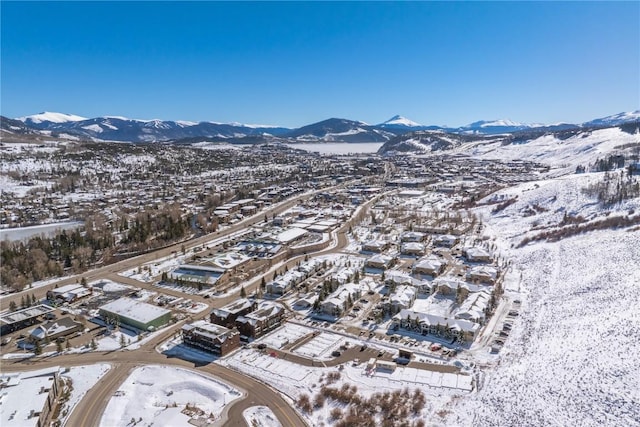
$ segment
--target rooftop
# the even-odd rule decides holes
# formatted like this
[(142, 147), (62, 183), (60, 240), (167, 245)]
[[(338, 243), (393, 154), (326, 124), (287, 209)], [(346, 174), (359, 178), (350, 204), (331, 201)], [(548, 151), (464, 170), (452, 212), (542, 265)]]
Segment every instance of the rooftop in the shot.
[(128, 298), (121, 298), (99, 307), (101, 310), (105, 310), (118, 315), (143, 323), (148, 323), (164, 315), (172, 313), (171, 311), (157, 306), (141, 302)]

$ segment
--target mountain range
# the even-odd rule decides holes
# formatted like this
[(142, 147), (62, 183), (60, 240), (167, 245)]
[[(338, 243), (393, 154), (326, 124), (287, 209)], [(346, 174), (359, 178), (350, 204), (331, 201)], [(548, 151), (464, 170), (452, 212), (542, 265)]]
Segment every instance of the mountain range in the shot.
[(465, 135), (483, 135), (516, 134), (520, 132), (544, 132), (619, 125), (640, 120), (640, 110), (616, 114), (579, 124), (561, 123), (550, 125), (520, 123), (509, 120), (482, 120), (457, 128), (433, 125), (422, 125), (404, 117), (397, 115), (382, 123), (372, 125), (359, 121), (337, 118), (332, 118), (294, 129), (276, 126), (230, 123), (148, 120), (140, 120), (114, 116), (87, 118), (70, 114), (46, 112), (14, 119), (0, 117), (0, 126), (4, 135), (32, 133), (97, 141), (188, 143), (202, 141), (221, 141), (240, 144), (276, 141), (289, 142), (387, 142), (412, 132), (429, 131), (430, 138), (444, 140), (461, 138)]

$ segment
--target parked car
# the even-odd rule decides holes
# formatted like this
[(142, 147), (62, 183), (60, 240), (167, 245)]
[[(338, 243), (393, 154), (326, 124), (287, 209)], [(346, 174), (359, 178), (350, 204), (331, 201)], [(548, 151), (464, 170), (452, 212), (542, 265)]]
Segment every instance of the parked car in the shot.
[(337, 350), (335, 350), (331, 353), (332, 357), (339, 357), (341, 356), (341, 352)]

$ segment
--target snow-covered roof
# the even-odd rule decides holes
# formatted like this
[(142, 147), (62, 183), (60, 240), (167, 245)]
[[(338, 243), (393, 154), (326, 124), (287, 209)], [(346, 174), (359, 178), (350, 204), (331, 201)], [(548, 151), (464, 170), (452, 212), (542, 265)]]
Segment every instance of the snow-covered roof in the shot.
[(413, 252), (417, 251), (421, 252), (425, 250), (425, 245), (421, 243), (415, 242), (408, 242), (402, 244), (401, 251), (404, 252), (412, 251)]
[(111, 302), (100, 307), (100, 310), (104, 310), (145, 324), (150, 322), (160, 317), (171, 313), (171, 311), (157, 306), (138, 301), (124, 297)]
[(43, 304), (38, 305), (30, 307), (16, 311), (7, 313), (0, 315), (0, 325), (5, 324), (10, 324), (19, 322), (48, 313), (54, 311), (54, 309), (50, 307)]
[(427, 326), (443, 325), (451, 329), (460, 330), (467, 332), (474, 332), (481, 328), (479, 324), (467, 320), (444, 317), (428, 313), (417, 312), (409, 309), (403, 309), (393, 317), (396, 320), (405, 319), (409, 317), (412, 319), (418, 319), (418, 323)]
[(69, 317), (59, 319), (50, 322), (46, 322), (38, 326), (30, 331), (30, 335), (39, 340), (46, 338), (48, 336), (52, 336), (77, 327), (81, 324), (75, 322)]
[(32, 411), (38, 413), (42, 411), (48, 398), (48, 393), (42, 393), (41, 389), (51, 389), (54, 376), (61, 369), (57, 366), (33, 371), (20, 373), (0, 374), (0, 383), (3, 387), (2, 395), (0, 397), (0, 402), (2, 409), (0, 412), (0, 425), (4, 427), (26, 427), (37, 426), (39, 423), (39, 416), (31, 416)]
[(446, 264), (442, 259), (432, 256), (428, 256), (430, 257), (420, 259), (414, 266), (413, 268), (416, 269), (439, 271), (442, 267), (442, 266)]
[(213, 310), (212, 313), (218, 317), (222, 318), (226, 318), (231, 314), (235, 314), (252, 307), (253, 303), (249, 300), (245, 298), (243, 298), (232, 302), (222, 307)]
[(293, 227), (286, 230), (280, 233), (275, 237), (279, 242), (286, 243), (293, 241), (302, 236), (308, 232), (307, 230), (300, 228)]
[(407, 307), (415, 300), (416, 290), (411, 286), (406, 285), (402, 285), (397, 288), (391, 296), (390, 299), (391, 304), (400, 305)]
[(185, 324), (181, 329), (184, 331), (193, 331), (195, 334), (215, 339), (219, 339), (221, 341), (225, 341), (229, 337), (235, 334), (238, 334), (238, 332), (227, 328), (222, 326), (211, 323), (204, 320), (200, 320), (189, 324)]
[(271, 301), (262, 301), (256, 310), (252, 312), (238, 318), (238, 321), (242, 322), (247, 321), (250, 323), (254, 324), (259, 321), (268, 319), (281, 313), (284, 309), (282, 305)]

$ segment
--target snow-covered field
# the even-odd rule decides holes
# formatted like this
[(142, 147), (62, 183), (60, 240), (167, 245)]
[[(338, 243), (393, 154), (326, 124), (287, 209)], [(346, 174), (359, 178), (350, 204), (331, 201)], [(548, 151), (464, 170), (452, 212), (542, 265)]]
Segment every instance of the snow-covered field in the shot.
[(328, 360), (332, 359), (331, 353), (336, 350), (346, 341), (345, 337), (335, 334), (322, 332), (293, 351), (295, 353), (305, 357), (312, 358), (316, 360)]
[(106, 427), (129, 424), (132, 419), (145, 426), (192, 426), (189, 422), (192, 418), (210, 422), (219, 419), (225, 406), (242, 396), (241, 392), (216, 379), (184, 369), (166, 366), (144, 366), (135, 369), (110, 400), (99, 425)]
[[(368, 397), (378, 392), (401, 390), (407, 386), (411, 391), (419, 387), (427, 396), (429, 403), (418, 416), (426, 419), (430, 413), (455, 396), (466, 396), (472, 388), (472, 376), (459, 374), (441, 373), (400, 366), (394, 371), (367, 371), (365, 362), (355, 366), (351, 363), (343, 365), (342, 369), (319, 367), (304, 367), (285, 359), (275, 358), (253, 349), (234, 353), (231, 357), (220, 359), (217, 363), (228, 366), (264, 381), (285, 395), (294, 400), (305, 394), (312, 396), (318, 392), (323, 378), (330, 373), (340, 373), (339, 378), (333, 386), (340, 387), (345, 384), (357, 387), (358, 393), (364, 397)], [(310, 414), (303, 414), (311, 425), (332, 425), (326, 422), (330, 419), (330, 405), (326, 405)]]
[(315, 331), (313, 329), (300, 325), (290, 323), (286, 323), (285, 325), (275, 330), (275, 331), (256, 341), (263, 343), (272, 348), (279, 349), (288, 344), (292, 343), (305, 336)]
[(384, 143), (372, 142), (370, 143), (309, 143), (287, 144), (290, 147), (311, 152), (318, 152), (322, 154), (340, 154), (363, 153), (375, 153)]
[[(640, 294), (636, 291), (640, 278), (640, 232), (621, 230), (595, 231), (564, 239), (554, 243), (533, 243), (521, 248), (510, 248), (511, 244), (517, 245), (534, 222), (557, 222), (567, 210), (588, 217), (602, 215), (602, 208), (581, 193), (578, 188), (599, 177), (593, 174), (572, 176), (551, 181), (523, 185), (506, 191), (519, 196), (519, 201), (493, 217), (484, 210), (484, 223), (502, 238), (495, 242), (511, 258), (514, 268), (522, 274), (521, 289), (525, 295), (521, 312), (500, 355), (500, 362), (495, 368), (486, 370), (481, 380), (480, 391), (451, 407), (447, 425), (590, 426), (640, 426), (640, 372), (636, 358), (640, 348)], [(523, 217), (520, 209), (534, 202), (548, 210), (536, 216)], [(619, 213), (638, 206), (640, 201), (635, 199), (607, 209)]]
[(265, 406), (254, 406), (243, 411), (243, 415), (248, 426), (253, 427), (281, 427), (282, 425), (269, 408)]

